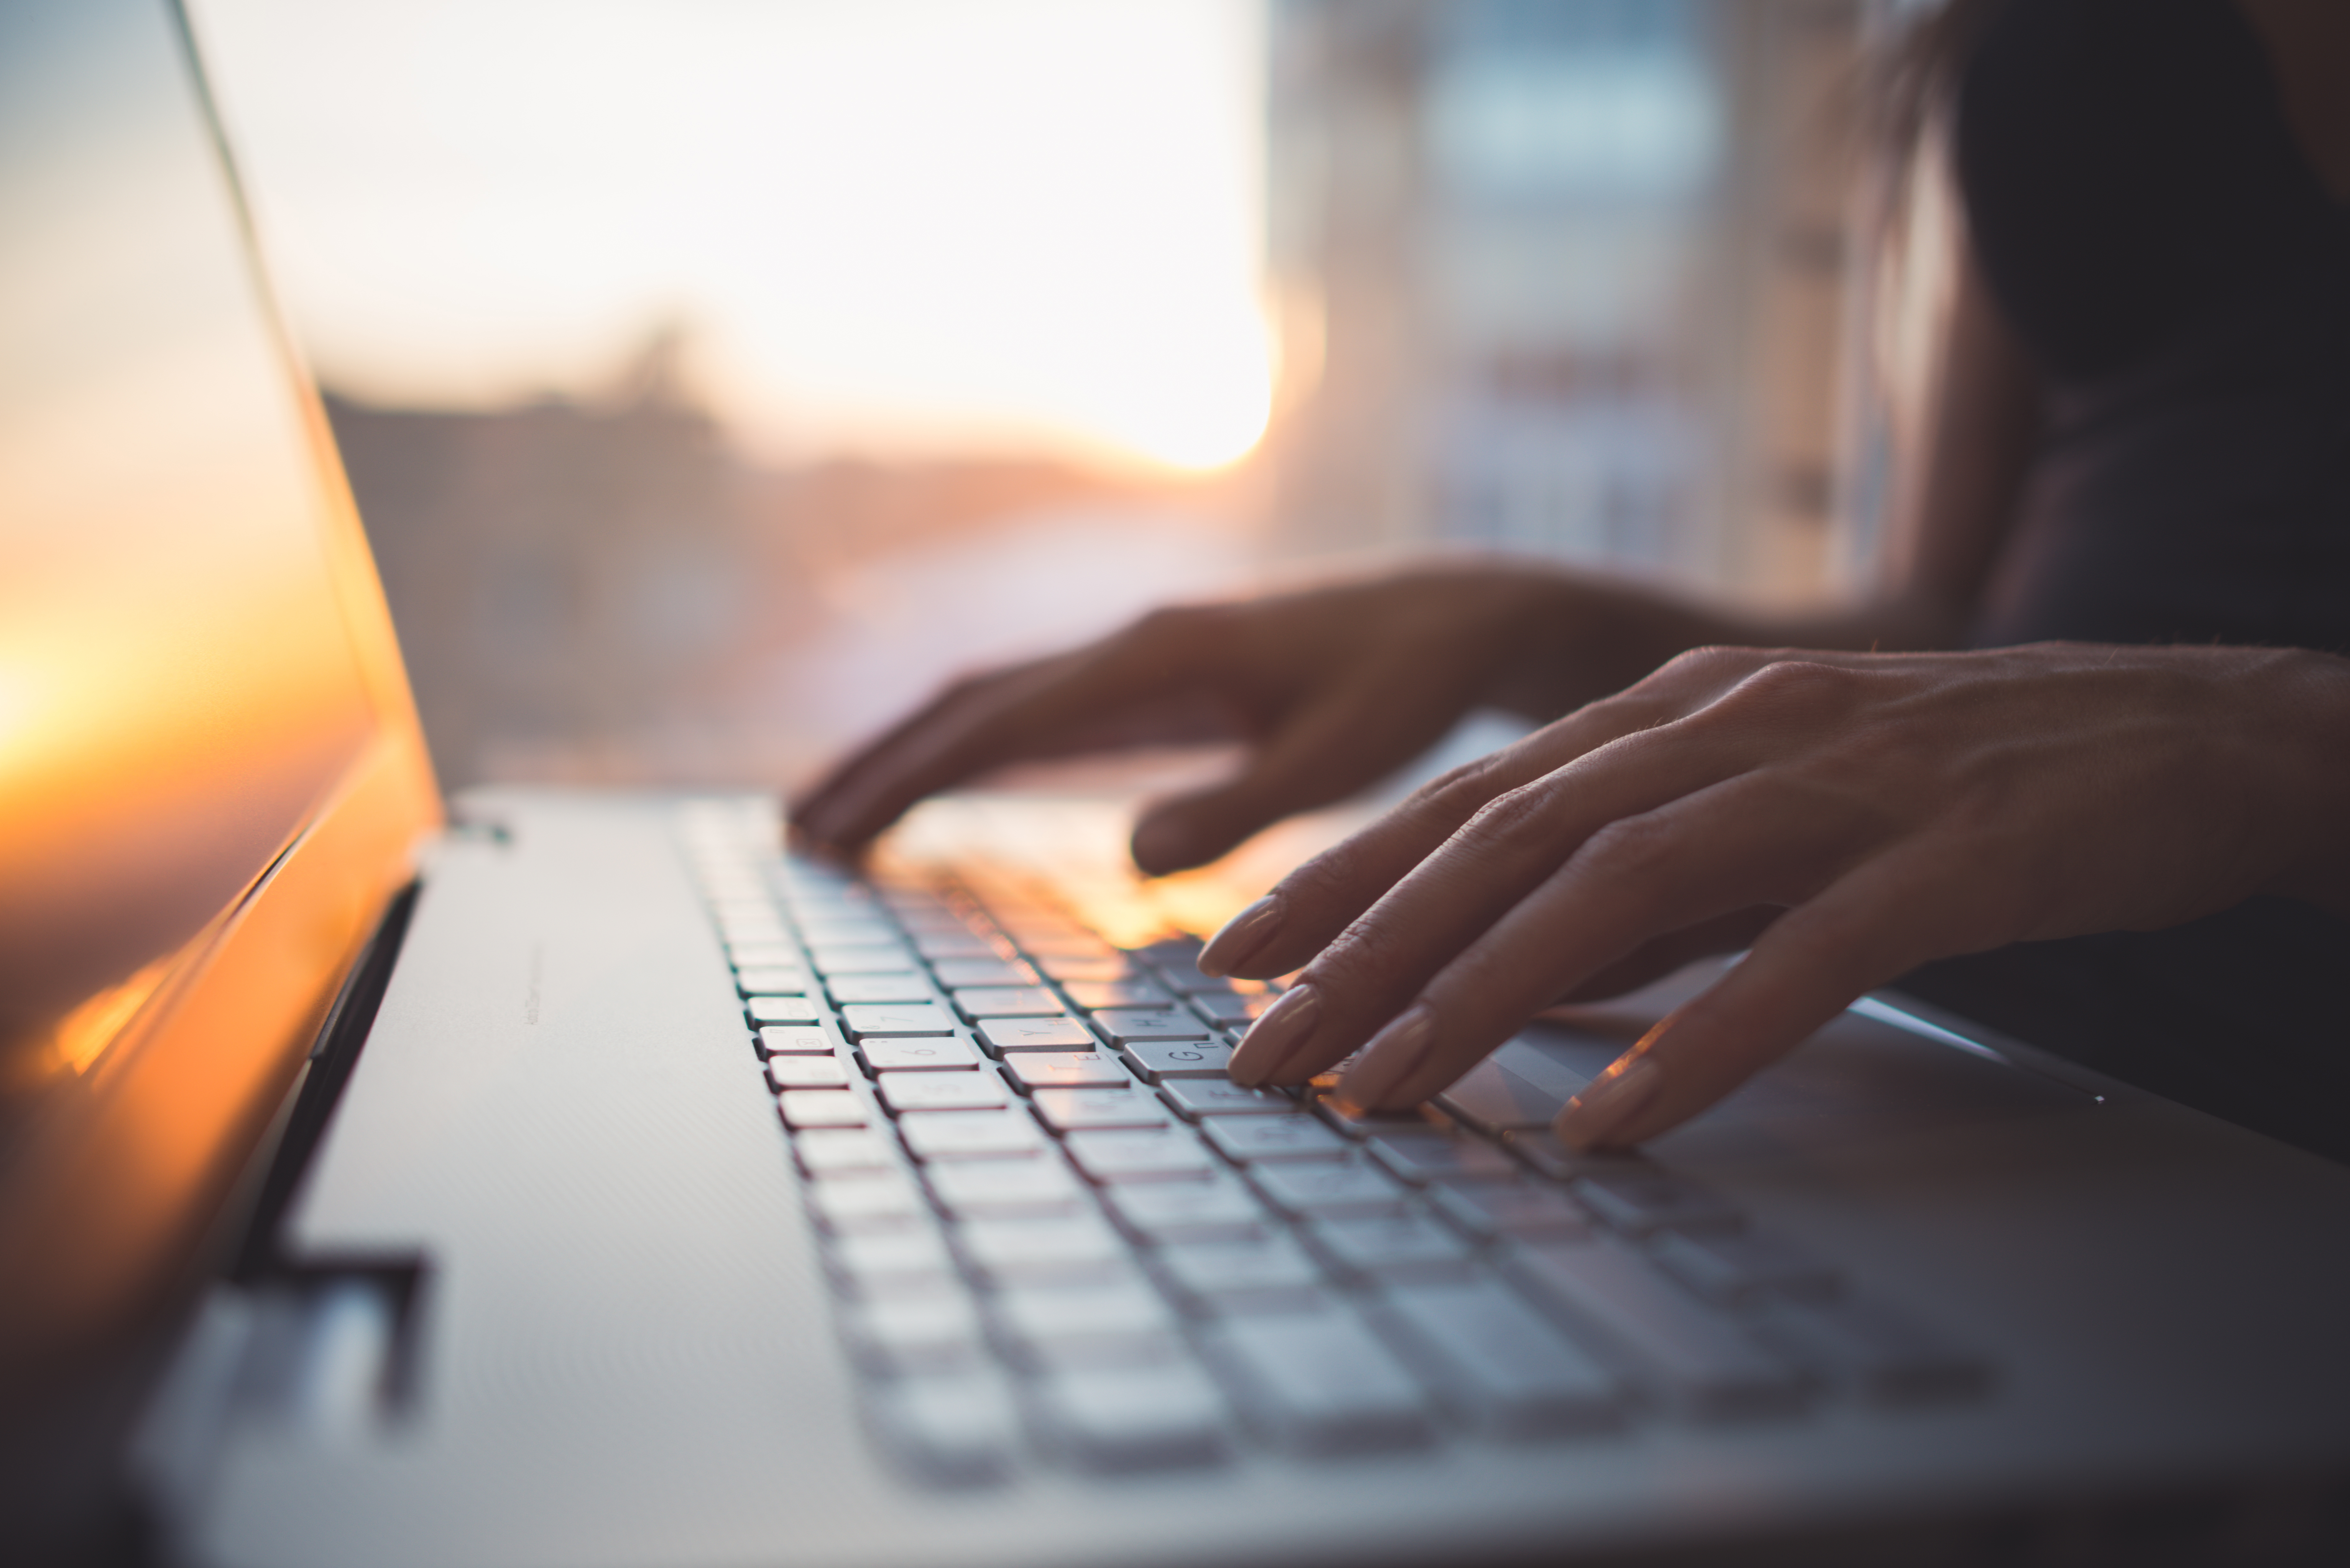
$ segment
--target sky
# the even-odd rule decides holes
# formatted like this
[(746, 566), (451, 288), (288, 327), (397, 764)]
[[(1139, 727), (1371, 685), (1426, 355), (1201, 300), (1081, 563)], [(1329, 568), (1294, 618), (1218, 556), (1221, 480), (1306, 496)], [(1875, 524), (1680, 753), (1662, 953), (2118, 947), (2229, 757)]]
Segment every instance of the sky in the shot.
[(684, 330), (691, 387), (754, 456), (1037, 454), (1129, 467), (1210, 468), (1242, 455), (1264, 426), (1274, 355), (1262, 304), (1262, 22), (1248, 0), (191, 0), (195, 22), (288, 314), (323, 380), (359, 397), (400, 405), (486, 408), (551, 391), (592, 394), (663, 326)]

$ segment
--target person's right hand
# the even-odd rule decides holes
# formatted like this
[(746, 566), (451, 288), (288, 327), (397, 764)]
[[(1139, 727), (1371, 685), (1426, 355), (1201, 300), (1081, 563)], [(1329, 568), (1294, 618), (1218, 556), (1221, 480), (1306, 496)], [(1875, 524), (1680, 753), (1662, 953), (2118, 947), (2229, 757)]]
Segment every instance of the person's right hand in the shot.
[[(961, 680), (848, 759), (792, 808), (793, 833), (804, 846), (853, 856), (920, 799), (1005, 763), (1149, 745), (1239, 739), (1250, 748), (1239, 772), (1213, 787), (1152, 805), (1137, 822), (1132, 854), (1143, 870), (1157, 875), (1207, 863), (1282, 817), (1343, 799), (1429, 749), (1469, 710), (1490, 703), (1545, 719), (1639, 676), (1648, 666), (1622, 649), (1656, 641), (1623, 636), (1633, 605), (1622, 595), (1557, 573), (1520, 566), (1462, 564), (1232, 603), (1159, 609), (1110, 637), (1063, 654)], [(1607, 659), (1576, 659), (1579, 648), (1609, 649)]]

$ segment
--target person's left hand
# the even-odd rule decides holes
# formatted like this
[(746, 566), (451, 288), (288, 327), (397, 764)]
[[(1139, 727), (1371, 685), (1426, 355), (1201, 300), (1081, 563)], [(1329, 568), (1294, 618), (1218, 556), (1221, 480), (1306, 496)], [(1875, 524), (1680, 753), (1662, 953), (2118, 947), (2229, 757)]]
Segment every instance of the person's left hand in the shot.
[(1662, 1022), (1561, 1114), (1559, 1134), (1576, 1147), (1629, 1145), (1678, 1125), (1791, 1049), (1863, 992), (1930, 960), (2016, 941), (2176, 924), (2270, 891), (2342, 903), (2350, 877), (2342, 792), (2350, 762), (2350, 660), (2288, 650), (2050, 645), (1979, 653), (1882, 655), (1703, 649), (1426, 788), (1369, 828), (1305, 865), (1221, 930), (1201, 957), (1202, 970), (1267, 977), (1306, 966), (1238, 1048), (1231, 1072), (1240, 1083), (1300, 1083), (1361, 1048), (1339, 1094), (1367, 1109), (1402, 1108), (1440, 1091), (1540, 1010), (1562, 1001), (1626, 990), (1704, 953), (1752, 946), (1746, 959)]

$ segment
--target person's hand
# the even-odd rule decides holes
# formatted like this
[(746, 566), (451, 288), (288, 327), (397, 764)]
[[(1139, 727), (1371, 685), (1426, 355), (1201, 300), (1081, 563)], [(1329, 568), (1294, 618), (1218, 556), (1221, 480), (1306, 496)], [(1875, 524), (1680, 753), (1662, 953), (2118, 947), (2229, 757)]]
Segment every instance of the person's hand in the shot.
[(1560, 1115), (1558, 1133), (1575, 1147), (1623, 1147), (1675, 1127), (1796, 1045), (1856, 997), (1925, 961), (2012, 942), (2178, 923), (2269, 891), (2343, 906), (2350, 883), (2350, 661), (2301, 651), (2050, 645), (1983, 653), (1878, 655), (1704, 649), (1428, 787), (1367, 830), (1305, 865), (1219, 932), (1200, 960), (1203, 971), (1269, 976), (1306, 966), (1234, 1054), (1231, 1075), (1242, 1084), (1299, 1083), (1360, 1050), (1338, 1093), (1367, 1109), (1400, 1109), (1437, 1094), (1546, 1005), (1638, 984), (1702, 953), (1752, 945), (1746, 959), (1663, 1021)]
[(1132, 853), (1143, 870), (1159, 874), (1207, 863), (1284, 815), (1339, 801), (1422, 753), (1470, 709), (1489, 703), (1546, 718), (1636, 677), (1688, 639), (1660, 626), (1643, 638), (1636, 622), (1659, 623), (1675, 613), (1557, 573), (1523, 566), (1456, 565), (1241, 602), (1158, 610), (1118, 634), (1065, 654), (961, 680), (850, 758), (791, 808), (792, 829), (803, 846), (853, 855), (920, 798), (1006, 763), (1146, 745), (1240, 739), (1251, 748), (1238, 774), (1208, 790), (1156, 804), (1138, 820)]

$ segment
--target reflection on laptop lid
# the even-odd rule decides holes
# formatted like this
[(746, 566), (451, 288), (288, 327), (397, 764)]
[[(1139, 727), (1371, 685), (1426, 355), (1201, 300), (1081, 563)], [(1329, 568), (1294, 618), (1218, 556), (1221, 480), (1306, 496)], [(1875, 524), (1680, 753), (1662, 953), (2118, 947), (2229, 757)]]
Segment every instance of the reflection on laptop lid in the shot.
[(438, 809), (386, 616), (319, 413), (277, 327), (178, 26), (161, 5), (109, 3), (0, 9), (0, 1387), (24, 1394), (96, 1354), (120, 1355), (122, 1336), (182, 1270), (296, 1069), (348, 961), (380, 914)]
[[(1669, 999), (1662, 990), (1530, 1030), (1419, 1116), (1370, 1121), (1318, 1098), (1236, 1089), (1220, 1064), (1263, 994), (1200, 975), (1181, 934), (1089, 924), (1040, 871), (908, 865), (864, 879), (779, 857), (772, 804), (503, 791), (473, 801), (477, 831), (445, 835), (381, 598), (310, 392), (276, 329), (177, 15), (146, 0), (0, 7), (0, 1453), (11, 1533), (37, 1554), (85, 1523), (157, 1366), (135, 1452), (163, 1556), (212, 1563), (1444, 1563), (1668, 1556), (2131, 1560), (2146, 1548), (2321, 1560), (2344, 1544), (2338, 1488), (2350, 1470), (2350, 1173), (1947, 1021), (1928, 1026), (1879, 1001), (1856, 1010), (1711, 1115), (1629, 1158), (1580, 1158), (1544, 1132), (1557, 1106)], [(972, 811), (941, 838), (967, 851), (1001, 815)]]

